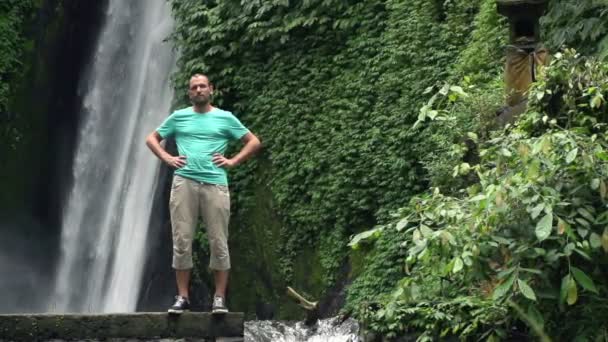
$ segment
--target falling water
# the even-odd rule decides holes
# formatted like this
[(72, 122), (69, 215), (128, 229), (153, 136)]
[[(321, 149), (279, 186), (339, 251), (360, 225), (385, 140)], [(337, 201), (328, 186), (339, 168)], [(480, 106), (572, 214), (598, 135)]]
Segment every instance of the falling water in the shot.
[(137, 1), (109, 0), (105, 21), (87, 76), (80, 82), (84, 97), (79, 134), (72, 171), (73, 185), (64, 205), (61, 244), (61, 256), (58, 267), (54, 294), (49, 301), (49, 312), (134, 312), (137, 301), (146, 251), (145, 245), (159, 164), (144, 144), (145, 136), (161, 122), (170, 109), (172, 94), (169, 82), (169, 76), (175, 63), (174, 53), (170, 45), (162, 41), (170, 34), (172, 23), (170, 8), (165, 0), (141, 0)]
[(250, 321), (245, 323), (244, 341), (247, 342), (357, 342), (361, 341), (359, 334), (359, 326), (357, 322), (351, 318), (343, 321), (341, 317), (335, 317), (327, 319), (319, 320), (316, 324), (310, 327), (301, 322), (267, 321)]

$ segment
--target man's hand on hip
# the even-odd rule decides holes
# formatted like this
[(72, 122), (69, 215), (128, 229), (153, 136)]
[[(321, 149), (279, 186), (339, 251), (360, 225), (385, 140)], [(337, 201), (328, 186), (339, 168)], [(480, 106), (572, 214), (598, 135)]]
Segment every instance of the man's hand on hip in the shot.
[(171, 167), (176, 168), (180, 168), (186, 165), (187, 161), (186, 160), (186, 156), (169, 156), (165, 162)]
[(231, 159), (225, 158), (224, 156), (216, 152), (213, 156), (212, 161), (216, 166), (229, 168), (234, 166), (237, 164)]

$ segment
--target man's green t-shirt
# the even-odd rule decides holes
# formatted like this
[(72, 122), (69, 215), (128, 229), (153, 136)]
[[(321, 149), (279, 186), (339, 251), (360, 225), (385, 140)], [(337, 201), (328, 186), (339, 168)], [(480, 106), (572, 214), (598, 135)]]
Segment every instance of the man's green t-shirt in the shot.
[(174, 137), (178, 148), (179, 155), (186, 156), (186, 165), (176, 170), (175, 174), (201, 182), (222, 185), (228, 184), (225, 168), (218, 167), (211, 161), (214, 153), (224, 154), (229, 141), (241, 138), (250, 131), (230, 112), (215, 108), (205, 113), (197, 113), (190, 107), (173, 112), (156, 130), (163, 139)]

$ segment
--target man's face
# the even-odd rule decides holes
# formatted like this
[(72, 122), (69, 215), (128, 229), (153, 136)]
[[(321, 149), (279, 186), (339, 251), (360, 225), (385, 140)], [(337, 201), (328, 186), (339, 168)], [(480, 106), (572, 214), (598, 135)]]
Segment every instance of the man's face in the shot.
[(208, 79), (204, 76), (195, 76), (190, 79), (188, 94), (190, 99), (193, 104), (198, 105), (205, 105), (210, 102), (210, 98), (213, 88), (209, 83)]

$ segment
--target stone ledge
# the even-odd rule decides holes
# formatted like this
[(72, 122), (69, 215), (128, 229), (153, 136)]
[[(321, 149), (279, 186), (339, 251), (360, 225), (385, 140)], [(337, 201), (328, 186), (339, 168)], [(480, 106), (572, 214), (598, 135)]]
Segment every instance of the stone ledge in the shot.
[(0, 314), (0, 340), (24, 341), (58, 339), (62, 340), (127, 338), (142, 339), (165, 338), (197, 338), (234, 337), (243, 336), (244, 328), (244, 313), (230, 313), (223, 315), (213, 315), (209, 313), (198, 313), (187, 312), (178, 316), (165, 313), (128, 313), (106, 314)]

